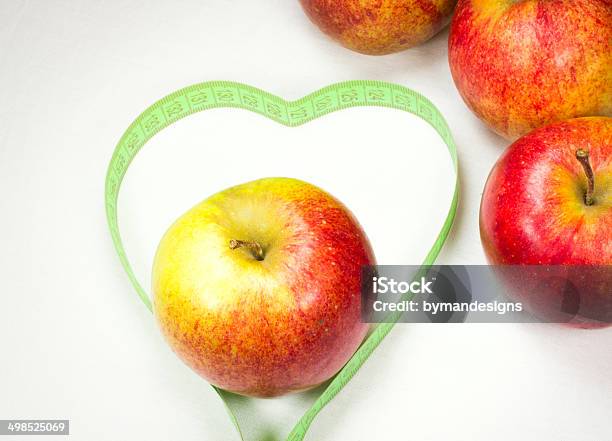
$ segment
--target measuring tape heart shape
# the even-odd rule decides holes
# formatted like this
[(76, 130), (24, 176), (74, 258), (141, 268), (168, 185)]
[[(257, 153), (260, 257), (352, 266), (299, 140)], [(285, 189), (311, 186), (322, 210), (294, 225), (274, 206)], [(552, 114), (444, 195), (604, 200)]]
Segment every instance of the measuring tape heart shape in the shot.
[[(400, 85), (375, 81), (349, 81), (328, 86), (296, 101), (288, 101), (256, 88), (235, 82), (216, 81), (197, 84), (177, 91), (156, 102), (137, 117), (124, 133), (116, 147), (108, 168), (105, 186), (106, 215), (113, 242), (123, 267), (138, 295), (148, 309), (153, 310), (150, 297), (137, 280), (126, 254), (118, 227), (117, 204), (120, 187), (129, 165), (143, 145), (157, 133), (173, 123), (191, 114), (215, 108), (237, 108), (255, 112), (286, 126), (296, 127), (330, 113), (353, 107), (378, 106), (405, 111), (420, 117), (431, 125), (441, 137), (447, 147), (452, 160), (455, 177), (454, 193), (447, 215), (440, 231), (422, 264), (424, 266), (433, 264), (448, 236), (456, 213), (459, 192), (457, 151), (450, 130), (443, 116), (429, 100), (418, 93)], [(295, 425), (286, 441), (302, 441), (315, 417), (349, 381), (399, 320), (401, 313), (393, 313), (386, 322), (378, 325)], [(223, 401), (242, 440), (244, 439), (238, 420), (230, 408), (223, 390), (213, 387)]]

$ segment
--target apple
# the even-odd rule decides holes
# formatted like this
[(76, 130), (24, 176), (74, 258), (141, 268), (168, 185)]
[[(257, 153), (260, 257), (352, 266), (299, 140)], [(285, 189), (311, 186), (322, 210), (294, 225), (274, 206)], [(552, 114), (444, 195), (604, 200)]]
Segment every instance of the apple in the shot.
[(612, 117), (585, 117), (552, 124), (536, 130), (521, 138), (510, 146), (494, 166), (486, 183), (480, 209), (480, 234), (487, 260), (494, 265), (534, 265), (518, 272), (510, 268), (501, 272), (506, 273), (510, 294), (524, 300), (528, 309), (538, 317), (553, 321), (566, 321), (581, 327), (606, 326), (612, 324)]
[(392, 0), (388, 1), (372, 0), (300, 0), (306, 14), (321, 30), (351, 50), (370, 55), (381, 55), (401, 51), (417, 45), (429, 39), (441, 30), (448, 22), (457, 0)]
[(507, 139), (514, 140), (536, 128), (551, 123), (582, 116), (612, 116), (612, 4), (610, 0), (460, 0), (452, 20), (449, 41), (449, 62), (452, 76), (460, 94), (470, 109), (496, 132)]
[(153, 265), (153, 283), (154, 311), (161, 330), (172, 349), (191, 368), (211, 383), (226, 390), (247, 396), (268, 397), (311, 388), (330, 378), (345, 364), (361, 343), (369, 327), (361, 319), (361, 272), (363, 266), (375, 264), (375, 259), (367, 237), (355, 218), (341, 202), (319, 188), (300, 180), (285, 178), (267, 178), (236, 186), (215, 194), (188, 211), (172, 225), (161, 240)]

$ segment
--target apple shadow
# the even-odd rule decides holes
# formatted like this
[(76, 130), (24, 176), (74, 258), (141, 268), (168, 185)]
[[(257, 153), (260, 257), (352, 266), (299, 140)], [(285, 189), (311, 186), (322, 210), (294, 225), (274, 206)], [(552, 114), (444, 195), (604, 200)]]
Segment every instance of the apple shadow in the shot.
[(578, 329), (568, 325), (549, 323), (525, 323), (518, 330), (524, 334), (525, 340), (529, 342), (530, 349), (539, 353), (548, 360), (557, 360), (557, 365), (566, 367), (568, 376), (574, 375), (578, 378), (593, 384), (595, 389), (605, 383), (609, 373), (604, 367), (612, 365), (612, 352), (604, 350), (612, 335), (612, 327), (607, 327), (596, 329)]
[[(236, 394), (226, 391), (222, 391), (223, 397), (229, 407), (239, 420), (246, 420), (240, 416), (248, 414), (256, 415), (257, 409), (257, 402), (260, 400), (276, 399), (274, 398), (267, 398), (261, 399), (248, 397)], [(328, 387), (336, 376), (311, 389), (293, 394), (297, 398), (304, 402), (303, 408), (295, 415), (293, 420), (286, 430), (291, 430), (294, 426), (304, 414), (316, 401)], [(273, 430), (259, 427), (255, 431), (253, 426), (248, 426), (242, 425), (241, 430), (244, 435), (257, 432), (256, 441), (278, 441), (280, 435)], [(346, 411), (347, 406), (338, 406), (334, 411), (334, 416)], [(288, 436), (289, 432), (281, 434), (281, 440)], [(371, 326), (367, 336), (371, 334), (375, 327)], [(334, 418), (334, 421), (342, 420), (341, 416), (340, 418)]]
[[(395, 349), (385, 348), (385, 342), (383, 341), (380, 346), (376, 348), (369, 358), (365, 362), (363, 366), (356, 372), (355, 377), (362, 373), (371, 362), (377, 363), (375, 358), (379, 357), (384, 360), (387, 355), (385, 352), (398, 350), (398, 346), (393, 347)], [(334, 425), (341, 421), (346, 421), (348, 413), (352, 410), (350, 405), (336, 405), (333, 409), (333, 417), (330, 421)], [(322, 385), (308, 392), (314, 394), (315, 400), (320, 395), (333, 379), (333, 378)], [(381, 376), (385, 375), (384, 371), (388, 369), (389, 364), (380, 362), (380, 359), (376, 366), (376, 375)], [(342, 389), (338, 394), (337, 398), (351, 393), (351, 391)], [(352, 378), (346, 384), (347, 389), (351, 387), (355, 380)], [(376, 326), (371, 326), (370, 330), (364, 342), (374, 330)], [(329, 423), (322, 419), (319, 424), (323, 427)], [(410, 329), (404, 328), (403, 332), (410, 332)], [(327, 412), (324, 407), (320, 413)], [(392, 329), (391, 333), (399, 330), (397, 329)], [(356, 394), (361, 394), (362, 392), (357, 391)], [(329, 404), (334, 405), (333, 401)], [(340, 397), (340, 400), (345, 399)], [(330, 432), (329, 429), (325, 431)]]
[[(474, 113), (470, 111), (470, 112), (477, 122), (480, 134), (486, 138), (486, 145), (491, 147), (500, 154), (510, 145), (514, 142), (503, 137), (495, 132), (487, 126), (485, 122), (478, 118)], [(466, 104), (466, 109), (470, 110), (469, 109)]]
[(406, 54), (410, 54), (411, 51), (427, 56), (427, 60), (435, 57), (433, 56), (439, 56), (441, 52), (446, 60), (448, 57), (448, 41), (450, 33), (450, 22), (435, 35), (423, 43), (404, 52)]
[(313, 24), (311, 33), (317, 34), (321, 44), (320, 50), (322, 57), (327, 57), (331, 65), (351, 66), (351, 70), (345, 71), (346, 79), (351, 80), (360, 79), (390, 81), (405, 84), (416, 76), (442, 69), (448, 69), (447, 52), (449, 29), (448, 25), (427, 41), (416, 46), (399, 52), (383, 55), (370, 55), (357, 52), (344, 47), (338, 42), (321, 33)]
[(364, 58), (363, 62), (362, 71), (367, 78), (379, 79), (385, 81), (393, 81), (403, 84), (410, 83), (410, 80), (424, 74), (448, 69), (448, 51), (447, 51), (449, 31), (448, 26), (427, 41), (417, 46), (392, 54), (378, 56), (360, 55)]
[[(240, 395), (227, 391), (222, 391), (223, 397), (227, 405), (239, 420), (253, 420), (239, 417), (246, 414), (257, 415), (257, 402), (260, 400), (273, 400), (276, 398), (253, 398)], [(288, 430), (291, 430), (302, 416), (314, 403), (329, 385), (334, 377), (311, 389), (293, 394), (294, 398), (304, 401), (303, 409), (296, 415), (290, 425)], [(273, 430), (260, 426), (256, 429), (252, 426), (248, 426), (243, 424), (240, 428), (243, 434), (248, 434), (257, 432), (257, 441), (278, 441), (279, 434)], [(281, 435), (282, 440), (288, 433)]]
[(455, 217), (446, 241), (439, 255), (440, 259), (436, 259), (436, 264), (441, 263), (437, 260), (444, 261), (444, 255), (454, 255), (458, 254), (452, 250), (456, 246), (461, 246), (460, 242), (452, 240), (456, 233), (462, 229), (466, 216), (465, 210), (466, 204), (462, 203), (465, 196), (464, 185), (463, 186), (464, 180), (463, 178), (464, 174), (463, 165), (460, 159), (458, 163), (457, 180), (458, 178), (459, 193)]
[[(247, 397), (223, 390), (221, 393), (227, 407), (229, 408), (228, 413), (232, 414), (240, 421), (245, 419), (240, 417), (243, 414), (255, 414), (255, 398)], [(258, 433), (258, 441), (276, 441), (276, 435), (271, 429), (264, 429), (263, 433)], [(243, 422), (240, 426), (239, 430), (243, 438), (247, 434), (253, 431), (251, 427), (247, 427)]]

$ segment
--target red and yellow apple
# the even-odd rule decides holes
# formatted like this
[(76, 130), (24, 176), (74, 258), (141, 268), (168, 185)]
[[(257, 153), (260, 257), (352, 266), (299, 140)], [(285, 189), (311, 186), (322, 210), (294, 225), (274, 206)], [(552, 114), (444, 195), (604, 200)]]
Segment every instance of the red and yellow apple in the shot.
[(349, 210), (331, 195), (306, 182), (287, 178), (267, 178), (233, 187), (211, 196), (180, 217), (164, 235), (157, 251), (153, 269), (154, 311), (162, 331), (172, 348), (184, 362), (212, 384), (238, 394), (266, 397), (302, 390), (318, 385), (331, 377), (345, 364), (364, 338), (368, 327), (361, 319), (360, 296), (362, 266), (375, 264), (374, 256), (365, 233)]
[(449, 44), (449, 64), (454, 81), (467, 106), (497, 133), (512, 140), (538, 127), (566, 119), (585, 116), (612, 116), (612, 2), (608, 0), (459, 0), (451, 25)]
[(429, 39), (442, 29), (450, 19), (456, 0), (300, 0), (304, 10), (308, 16), (322, 31), (341, 43), (345, 47), (364, 54), (379, 55), (401, 51), (417, 45)]
[[(553, 321), (568, 321), (577, 326), (604, 326), (612, 324), (612, 117), (585, 117), (545, 126), (521, 138), (510, 146), (495, 165), (486, 183), (480, 210), (480, 230), (482, 243), (488, 261), (495, 265), (533, 265), (512, 281), (509, 293), (524, 301), (528, 309), (540, 318)], [(510, 270), (506, 274), (517, 276), (518, 272)]]

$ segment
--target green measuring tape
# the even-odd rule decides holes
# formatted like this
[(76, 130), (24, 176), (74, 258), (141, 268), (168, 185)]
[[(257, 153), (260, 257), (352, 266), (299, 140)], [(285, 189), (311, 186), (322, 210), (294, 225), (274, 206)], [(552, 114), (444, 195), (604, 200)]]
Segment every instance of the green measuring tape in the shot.
[[(123, 135), (115, 149), (107, 171), (105, 190), (106, 215), (113, 242), (123, 267), (142, 302), (152, 311), (151, 299), (138, 281), (128, 260), (118, 228), (117, 203), (121, 183), (130, 163), (146, 142), (162, 129), (191, 114), (214, 108), (238, 108), (258, 113), (281, 124), (291, 127), (296, 127), (330, 113), (352, 107), (377, 106), (402, 110), (418, 116), (429, 123), (443, 139), (451, 157), (456, 178), (452, 202), (441, 230), (422, 264), (424, 266), (433, 264), (448, 236), (456, 213), (459, 192), (457, 152), (449, 127), (441, 114), (429, 100), (418, 93), (400, 85), (376, 81), (350, 81), (328, 86), (296, 101), (288, 101), (253, 87), (234, 82), (216, 81), (197, 84), (177, 91), (156, 102), (136, 118)], [(349, 381), (390, 331), (401, 316), (400, 312), (391, 314), (388, 322), (379, 324), (301, 418), (288, 436), (287, 441), (300, 441), (304, 439), (308, 429), (317, 415)], [(244, 440), (237, 418), (227, 403), (223, 390), (213, 386), (223, 401), (240, 436)]]

